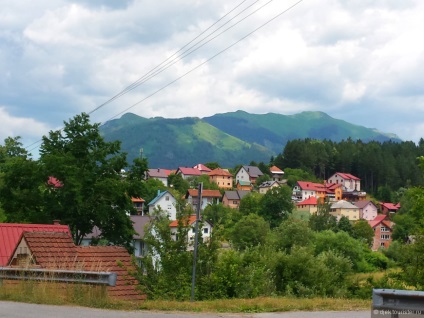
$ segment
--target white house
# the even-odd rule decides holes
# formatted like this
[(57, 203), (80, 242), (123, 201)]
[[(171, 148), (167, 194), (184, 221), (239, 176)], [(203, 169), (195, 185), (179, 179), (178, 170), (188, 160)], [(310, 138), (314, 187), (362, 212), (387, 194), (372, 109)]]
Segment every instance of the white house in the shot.
[[(218, 190), (202, 190), (201, 197), (201, 207), (200, 205), (201, 210), (203, 210), (209, 205), (215, 204), (219, 203), (222, 196), (220, 191)], [(186, 199), (188, 204), (192, 206), (193, 210), (195, 211), (197, 210), (198, 200), (198, 190), (196, 189), (188, 189), (188, 190), (185, 197)]]
[(329, 183), (342, 184), (343, 188), (343, 191), (349, 191), (347, 192), (356, 191), (360, 191), (360, 179), (350, 174), (346, 173), (343, 173), (337, 172), (331, 176), (327, 181)]
[[(196, 215), (190, 215), (190, 216), (186, 221), (186, 226), (189, 226), (189, 230), (188, 233), (187, 238), (189, 245), (188, 250), (193, 250), (193, 247), (195, 239), (195, 233)], [(212, 229), (212, 225), (208, 222), (204, 221), (201, 228), (200, 226), (199, 229), (199, 240), (201, 236), (204, 242), (205, 241), (209, 241), (211, 236)], [(170, 225), (171, 230), (171, 234), (174, 240), (178, 239), (177, 238), (178, 232), (178, 220), (174, 220)]]
[(257, 178), (263, 175), (263, 174), (258, 167), (254, 166), (242, 166), (238, 171), (236, 174), (236, 182), (239, 181), (249, 181), (253, 184), (255, 184)]
[(160, 192), (160, 189), (157, 196), (148, 204), (149, 212), (152, 216), (155, 209), (160, 209), (168, 214), (170, 220), (176, 220), (176, 211), (177, 213), (176, 206), (177, 202), (176, 198), (172, 195), (172, 193), (168, 191)]
[(148, 169), (148, 171), (146, 173), (146, 179), (152, 178), (156, 179), (160, 181), (167, 187), (168, 187), (168, 176), (170, 175), (171, 171), (172, 170), (163, 169), (159, 168), (157, 169)]

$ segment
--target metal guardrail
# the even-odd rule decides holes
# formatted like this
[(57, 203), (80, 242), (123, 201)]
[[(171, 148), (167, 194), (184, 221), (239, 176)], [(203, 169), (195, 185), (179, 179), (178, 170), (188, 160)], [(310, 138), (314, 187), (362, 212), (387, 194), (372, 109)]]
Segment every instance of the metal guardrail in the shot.
[(411, 318), (416, 317), (422, 317), (424, 314), (424, 291), (395, 290), (391, 289), (374, 289), (372, 297), (372, 317), (390, 317), (392, 318), (407, 317)]
[(2, 279), (19, 280), (53, 281), (56, 282), (70, 282), (92, 284), (96, 284), (112, 286), (116, 285), (117, 274), (112, 272), (103, 272), (83, 271), (61, 270), (35, 269), (0, 267), (0, 282)]

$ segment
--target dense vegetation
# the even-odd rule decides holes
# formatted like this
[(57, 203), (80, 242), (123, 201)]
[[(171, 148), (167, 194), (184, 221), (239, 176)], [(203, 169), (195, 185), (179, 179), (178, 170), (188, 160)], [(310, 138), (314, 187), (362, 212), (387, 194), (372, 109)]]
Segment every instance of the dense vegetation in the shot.
[[(291, 187), (282, 186), (263, 195), (254, 191), (243, 198), (238, 211), (216, 203), (208, 206), (203, 214), (203, 220), (212, 222), (215, 228), (209, 242), (200, 241), (196, 277), (196, 299), (245, 298), (280, 295), (306, 297), (320, 296), (369, 298), (373, 287), (424, 288), (424, 190), (421, 186), (424, 167), (424, 140), (417, 145), (410, 143), (343, 141), (339, 143), (306, 139), (289, 141), (283, 153), (271, 159), (270, 164), (257, 163), (266, 174), (271, 163), (284, 169), (290, 186), (297, 180), (317, 181), (336, 171), (349, 172), (362, 178), (364, 187), (382, 198), (387, 195), (400, 201), (402, 208), (394, 220), (397, 224), (393, 236), (397, 239), (388, 250), (372, 252), (369, 247), (373, 233), (367, 222), (350, 223), (346, 218), (336, 219), (329, 214), (329, 205), (323, 204), (316, 215), (301, 215), (295, 211), (291, 198)], [(133, 231), (128, 214), (134, 212), (130, 196), (152, 199), (158, 189), (164, 189), (160, 183), (143, 179), (147, 166), (147, 160), (136, 159), (129, 167), (119, 142), (107, 142), (100, 136), (98, 124), (90, 124), (88, 115), (82, 114), (65, 123), (64, 130), (50, 132), (49, 136), (43, 138), (40, 159), (32, 160), (17, 138), (7, 138), (0, 148), (0, 221), (15, 222), (51, 223), (55, 218), (70, 225), (76, 244), (95, 226), (100, 228), (107, 242), (126, 246), (130, 250)], [(159, 208), (155, 213), (146, 240), (149, 252), (143, 259), (138, 277), (142, 290), (153, 299), (189, 300), (192, 277), (193, 252), (189, 251), (187, 216), (193, 212), (182, 198), (189, 187), (203, 181), (205, 189), (217, 188), (204, 177), (185, 181), (180, 176), (171, 175), (169, 180), (178, 202), (178, 234), (172, 237), (169, 225), (170, 221)], [(380, 279), (357, 280), (359, 274), (392, 269), (397, 269)], [(408, 237), (414, 244), (404, 244)], [(210, 162), (210, 166), (217, 166), (217, 162)]]

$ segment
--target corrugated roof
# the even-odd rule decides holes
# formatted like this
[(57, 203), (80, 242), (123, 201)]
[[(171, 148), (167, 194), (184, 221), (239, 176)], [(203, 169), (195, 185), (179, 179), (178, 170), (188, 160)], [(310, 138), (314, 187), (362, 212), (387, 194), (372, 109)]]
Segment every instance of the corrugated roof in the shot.
[(249, 181), (246, 181), (238, 180), (237, 183), (242, 186), (250, 186), (253, 184)]
[(303, 190), (314, 191), (323, 191), (322, 189), (323, 185), (322, 184), (305, 181), (298, 181), (297, 183), (299, 187)]
[(42, 232), (63, 232), (67, 233), (71, 235), (70, 229), (67, 225), (35, 224), (27, 224), (5, 223), (0, 223), (0, 266), (6, 266), (8, 261), (21, 237), (23, 232), (35, 232), (33, 231)]
[(387, 203), (381, 202), (380, 204), (381, 206), (386, 208), (390, 210), (395, 210), (395, 211), (399, 209), (400, 208), (400, 204), (398, 203), (399, 204)]

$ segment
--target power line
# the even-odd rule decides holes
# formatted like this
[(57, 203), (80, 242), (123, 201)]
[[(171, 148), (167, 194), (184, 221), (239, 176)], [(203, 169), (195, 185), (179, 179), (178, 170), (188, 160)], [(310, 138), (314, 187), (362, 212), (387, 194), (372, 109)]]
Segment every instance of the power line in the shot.
[(127, 108), (110, 118), (106, 122), (115, 118), (148, 99), (165, 89), (189, 74), (201, 67), (218, 56), (236, 45), (250, 36), (270, 23), (278, 18), (282, 15), (289, 11), (302, 2), (304, 0), (300, 0), (288, 8), (282, 11), (269, 20), (264, 23), (243, 37), (224, 49), (220, 51), (208, 59), (201, 63), (196, 66), (182, 75), (178, 77), (159, 89), (144, 98)]

